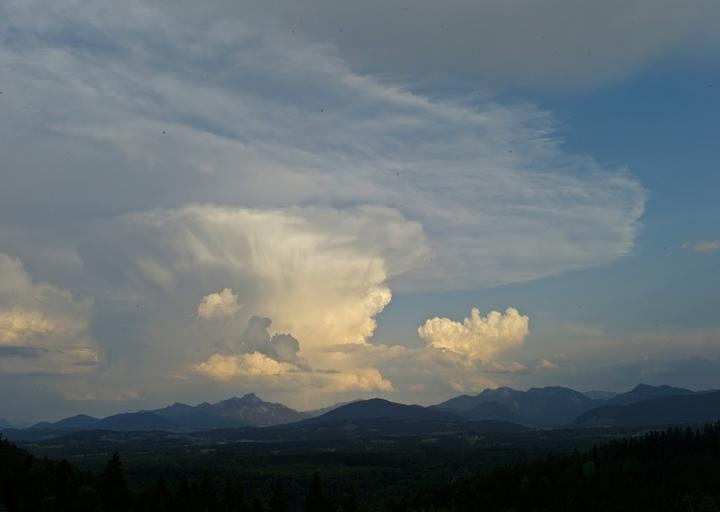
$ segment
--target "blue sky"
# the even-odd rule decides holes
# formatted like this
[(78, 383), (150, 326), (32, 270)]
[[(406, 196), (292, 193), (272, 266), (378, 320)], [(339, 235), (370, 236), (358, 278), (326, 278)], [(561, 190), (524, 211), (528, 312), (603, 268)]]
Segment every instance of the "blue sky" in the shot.
[[(468, 292), (397, 297), (383, 314), (378, 338), (398, 336), (430, 313), (459, 318), (468, 302), (476, 305), (482, 310), (499, 309), (510, 303), (531, 314), (533, 328), (526, 345), (552, 346), (552, 338), (574, 336), (558, 323), (585, 325), (618, 337), (657, 333), (670, 329), (680, 331), (717, 328), (718, 316), (720, 255), (716, 252), (698, 253), (690, 248), (701, 241), (717, 239), (720, 204), (716, 199), (720, 184), (717, 138), (720, 107), (720, 68), (704, 61), (685, 63), (670, 58), (614, 84), (573, 94), (541, 93), (534, 91), (510, 92), (529, 99), (554, 112), (563, 124), (562, 133), (568, 151), (591, 154), (602, 163), (626, 166), (649, 192), (640, 232), (633, 250), (618, 262), (526, 283)], [(711, 371), (693, 371), (697, 363), (678, 358), (677, 368), (658, 375), (638, 375), (638, 369), (622, 380), (615, 380), (610, 373), (590, 376), (587, 383), (572, 377), (579, 385), (625, 389), (633, 379), (700, 387), (717, 387), (714, 365)], [(707, 358), (717, 364), (717, 352), (709, 349)], [(618, 366), (628, 363), (620, 352), (615, 362)], [(645, 354), (663, 356), (648, 349)]]
[(717, 135), (720, 110), (720, 40), (710, 21), (720, 14), (712, 1), (585, 4), (558, 0), (540, 10), (534, 2), (383, 2), (347, 3), (313, 0), (303, 6), (280, 0), (265, 3), (212, 1), (199, 11), (193, 2), (133, 2), (127, 11), (101, 1), (84, 4), (10, 1), (1, 9), (0, 149), (7, 159), (0, 176), (0, 378), (3, 414), (18, 419), (57, 417), (78, 411), (100, 414), (175, 401), (200, 402), (252, 391), (303, 409), (363, 395), (426, 403), (495, 386), (569, 385), (581, 389), (624, 389), (643, 381), (703, 388), (720, 386), (720, 325), (717, 320), (720, 220)]

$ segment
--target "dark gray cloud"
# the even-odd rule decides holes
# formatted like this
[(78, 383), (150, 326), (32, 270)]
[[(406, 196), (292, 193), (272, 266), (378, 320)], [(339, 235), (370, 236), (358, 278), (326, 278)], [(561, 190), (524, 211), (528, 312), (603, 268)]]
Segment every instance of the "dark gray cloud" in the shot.
[(299, 341), (289, 334), (279, 334), (271, 335), (269, 330), (272, 323), (271, 319), (263, 317), (253, 316), (248, 321), (247, 326), (235, 344), (231, 348), (232, 352), (250, 353), (256, 351), (271, 357), (277, 361), (288, 362), (302, 366), (307, 366), (299, 357), (298, 354), (300, 347)]
[(43, 356), (47, 351), (47, 349), (38, 347), (24, 346), (0, 346), (0, 358), (38, 358)]

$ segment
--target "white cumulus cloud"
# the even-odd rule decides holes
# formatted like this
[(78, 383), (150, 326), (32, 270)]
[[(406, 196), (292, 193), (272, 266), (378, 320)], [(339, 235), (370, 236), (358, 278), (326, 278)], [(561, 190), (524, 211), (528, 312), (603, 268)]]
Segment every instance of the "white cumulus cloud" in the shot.
[(516, 308), (509, 308), (503, 313), (494, 310), (483, 317), (477, 308), (472, 308), (470, 317), (465, 318), (463, 322), (458, 322), (448, 318), (435, 317), (427, 320), (423, 325), (418, 328), (418, 333), (431, 347), (450, 351), (472, 359), (491, 360), (499, 353), (521, 345), (529, 332), (529, 317), (520, 314)]
[(232, 289), (225, 287), (222, 291), (209, 294), (203, 297), (197, 309), (197, 315), (201, 318), (206, 320), (231, 316), (240, 310), (242, 306), (238, 302), (238, 295), (233, 293)]
[(295, 386), (298, 392), (313, 390), (324, 393), (368, 392), (377, 391), (394, 391), (393, 384), (374, 368), (364, 368), (342, 371), (314, 371), (288, 363), (278, 361), (264, 354), (254, 352), (248, 354), (226, 355), (214, 354), (207, 360), (192, 367), (194, 371), (217, 381), (226, 382), (233, 381), (256, 385), (270, 385), (288, 388)]
[(207, 360), (194, 366), (193, 369), (212, 378), (220, 380), (229, 380), (239, 376), (270, 376), (281, 375), (298, 369), (295, 365), (288, 363), (280, 362), (266, 355), (259, 352), (253, 352), (248, 354), (228, 355), (214, 354)]
[(190, 370), (219, 382), (233, 382), (249, 384), (256, 386), (277, 386), (300, 391), (309, 389), (325, 393), (345, 393), (353, 391), (393, 391), (392, 383), (373, 367), (354, 367), (341, 370), (334, 369), (322, 370), (313, 369), (304, 359), (297, 356), (301, 345), (292, 335), (285, 333), (271, 335), (269, 330), (273, 322), (269, 318), (251, 317), (239, 340), (227, 344), (223, 353), (213, 353), (205, 361), (191, 365)]

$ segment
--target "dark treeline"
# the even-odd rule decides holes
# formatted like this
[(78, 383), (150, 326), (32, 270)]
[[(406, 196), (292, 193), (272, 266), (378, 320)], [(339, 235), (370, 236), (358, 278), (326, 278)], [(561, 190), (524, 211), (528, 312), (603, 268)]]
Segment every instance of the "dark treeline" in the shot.
[(7, 440), (0, 438), (0, 512), (164, 512), (288, 512), (298, 510), (313, 512), (356, 511), (355, 498), (352, 492), (330, 497), (325, 495), (320, 477), (316, 472), (309, 481), (305, 499), (300, 504), (287, 498), (284, 481), (278, 479), (263, 493), (255, 492), (253, 496), (247, 496), (241, 482), (225, 479), (214, 479), (207, 473), (194, 477), (183, 477), (174, 485), (167, 485), (162, 477), (137, 489), (130, 489), (126, 481), (119, 455), (114, 453), (102, 474), (95, 475), (79, 470), (67, 462), (35, 457)]
[(228, 478), (213, 478), (208, 472), (197, 476), (183, 477), (173, 485), (167, 485), (161, 476), (154, 482), (142, 486), (138, 489), (130, 489), (126, 481), (119, 454), (113, 454), (102, 473), (97, 475), (79, 470), (67, 462), (36, 457), (5, 439), (0, 439), (0, 512), (172, 512), (285, 512), (298, 511), (317, 512), (356, 512), (355, 495), (350, 491), (327, 497), (319, 475), (315, 473), (307, 484), (304, 499), (298, 501), (298, 490), (288, 497), (283, 479), (276, 479), (266, 488), (248, 497), (241, 482)]
[(418, 509), (450, 511), (454, 512), (483, 511), (521, 512), (526, 511), (596, 511), (709, 512), (720, 511), (720, 423), (699, 430), (677, 429), (649, 433), (641, 437), (614, 441), (584, 453), (556, 454), (535, 462), (495, 468), (450, 488), (431, 490), (418, 500)]
[[(550, 455), (534, 462), (499, 466), (453, 484), (423, 485), (413, 498), (392, 507), (393, 511), (441, 511), (454, 512), (477, 511), (519, 512), (526, 511), (642, 511), (705, 512), (720, 511), (720, 423), (700, 430), (674, 429), (608, 443), (588, 451)], [(338, 489), (324, 487), (320, 474), (306, 475), (289, 474), (257, 489), (246, 489), (240, 480), (206, 473), (185, 476), (167, 483), (160, 474), (156, 480), (128, 485), (119, 455), (113, 455), (102, 472), (97, 475), (82, 471), (67, 462), (35, 457), (5, 440), (0, 440), (0, 510), (11, 512), (39, 511), (118, 512), (172, 511), (203, 512), (317, 512), (382, 511), (385, 506), (364, 500), (363, 482), (359, 480), (350, 488)]]

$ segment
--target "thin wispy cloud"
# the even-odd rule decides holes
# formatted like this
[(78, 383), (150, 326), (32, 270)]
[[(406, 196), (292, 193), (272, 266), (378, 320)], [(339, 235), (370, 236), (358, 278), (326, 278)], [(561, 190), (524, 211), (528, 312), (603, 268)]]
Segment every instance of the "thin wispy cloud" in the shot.
[(691, 250), (697, 253), (709, 253), (716, 252), (720, 251), (720, 240), (706, 240), (708, 241), (703, 241), (692, 244), (687, 243), (683, 244), (683, 248)]

